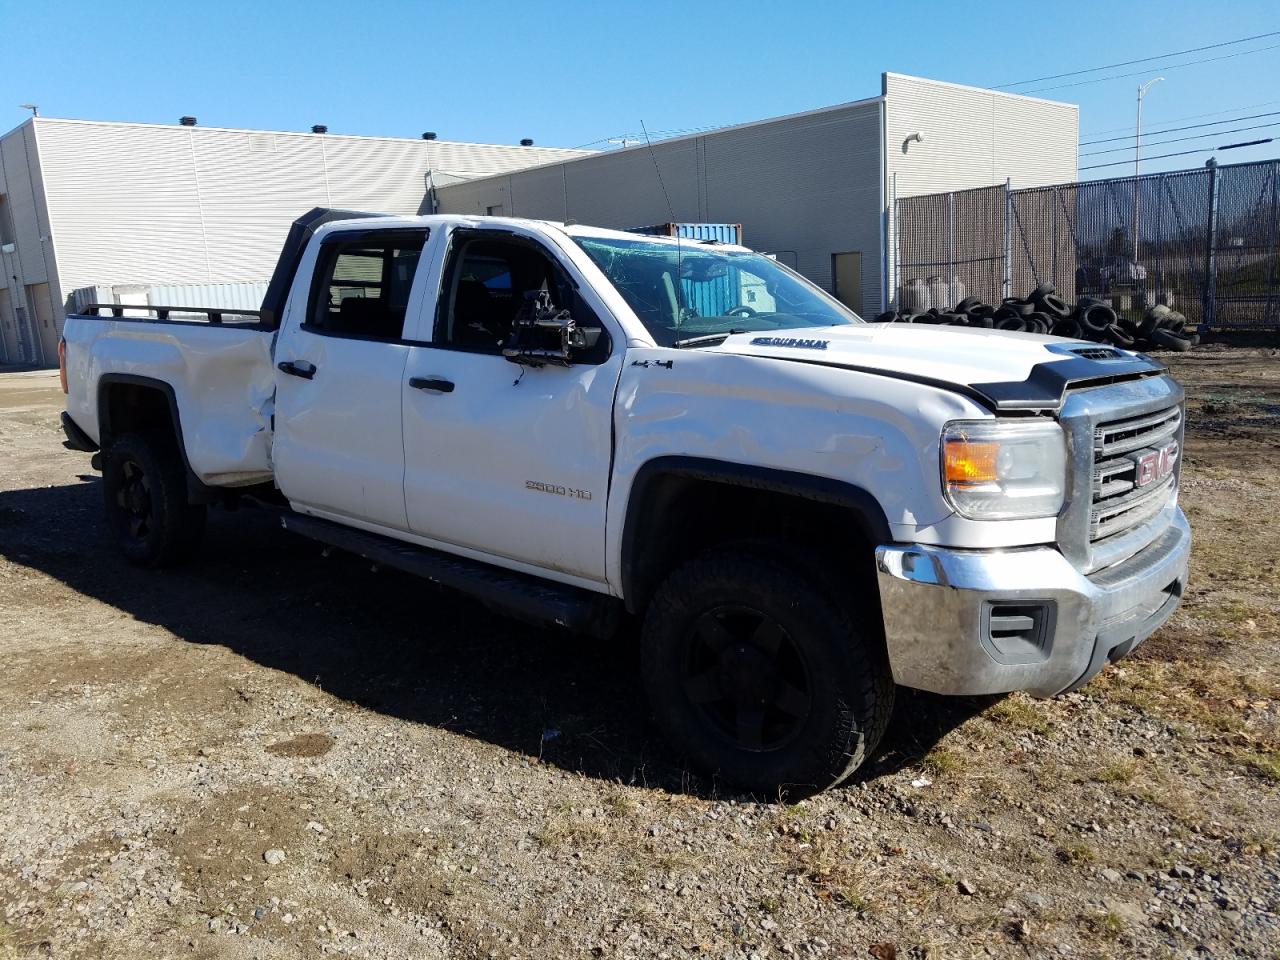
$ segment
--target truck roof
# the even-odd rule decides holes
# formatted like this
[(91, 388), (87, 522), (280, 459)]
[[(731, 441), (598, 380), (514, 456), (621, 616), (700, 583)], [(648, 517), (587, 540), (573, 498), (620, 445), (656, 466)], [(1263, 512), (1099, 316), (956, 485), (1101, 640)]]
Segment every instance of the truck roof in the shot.
[[(645, 241), (676, 246), (707, 245), (705, 241), (636, 233), (628, 231), (576, 223), (528, 218), (481, 215), (449, 214), (434, 214), (417, 216), (390, 215), (382, 216), (365, 216), (358, 219), (332, 221), (326, 225), (328, 232), (344, 230), (364, 230), (374, 226), (420, 226), (424, 227), (461, 226), (479, 227), (508, 225), (529, 228), (553, 228), (570, 236), (584, 236)], [(730, 244), (713, 244), (727, 249), (744, 250), (748, 248)]]

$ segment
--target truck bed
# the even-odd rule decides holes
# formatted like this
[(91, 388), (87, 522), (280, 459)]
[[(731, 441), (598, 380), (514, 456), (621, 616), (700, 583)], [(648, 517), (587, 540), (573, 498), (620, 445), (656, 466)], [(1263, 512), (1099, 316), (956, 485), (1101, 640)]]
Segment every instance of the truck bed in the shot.
[[(96, 443), (101, 442), (102, 405), (128, 402), (128, 388), (153, 387), (164, 392), (175, 412), (191, 472), (206, 486), (245, 486), (270, 480), (270, 415), (274, 386), (271, 352), (272, 331), (263, 326), (259, 312), (213, 308), (114, 305), (93, 305), (83, 313), (68, 315), (63, 334), (69, 390), (67, 409), (75, 424)], [(87, 384), (98, 384), (97, 391), (85, 389)]]

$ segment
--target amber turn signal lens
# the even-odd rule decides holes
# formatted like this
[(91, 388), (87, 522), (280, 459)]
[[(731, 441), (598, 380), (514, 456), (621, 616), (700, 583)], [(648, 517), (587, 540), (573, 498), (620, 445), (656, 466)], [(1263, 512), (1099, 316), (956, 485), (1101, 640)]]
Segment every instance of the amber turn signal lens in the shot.
[(948, 440), (945, 445), (944, 470), (946, 483), (963, 485), (991, 483), (997, 480), (996, 462), (1000, 444), (992, 442), (973, 442), (962, 440)]

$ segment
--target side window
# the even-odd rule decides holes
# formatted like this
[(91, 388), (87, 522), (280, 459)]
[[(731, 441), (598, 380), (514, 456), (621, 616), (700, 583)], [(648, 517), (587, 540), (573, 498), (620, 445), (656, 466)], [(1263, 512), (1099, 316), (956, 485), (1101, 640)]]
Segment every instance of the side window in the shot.
[(362, 235), (348, 239), (339, 236), (322, 248), (312, 292), (306, 328), (312, 332), (393, 341), (402, 338), (410, 291), (426, 237), (425, 231), (396, 231), (388, 233)]
[[(471, 351), (499, 354), (511, 336), (514, 320), (530, 296), (546, 291), (553, 305), (569, 309), (580, 326), (600, 330), (600, 322), (580, 299), (558, 265), (530, 243), (487, 238), (456, 238), (445, 273), (438, 310), (435, 339), (437, 343)], [(598, 341), (603, 357), (583, 356), (583, 362), (601, 362), (609, 354), (607, 337), (601, 335)]]

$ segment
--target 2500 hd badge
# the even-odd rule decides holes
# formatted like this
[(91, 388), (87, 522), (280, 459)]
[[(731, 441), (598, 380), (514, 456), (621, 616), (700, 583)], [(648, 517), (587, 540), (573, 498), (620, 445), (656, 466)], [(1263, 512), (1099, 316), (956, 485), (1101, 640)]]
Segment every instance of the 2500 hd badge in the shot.
[(591, 491), (567, 487), (562, 485), (552, 484), (529, 480), (525, 484), (527, 490), (547, 493), (584, 500), (592, 500)]

